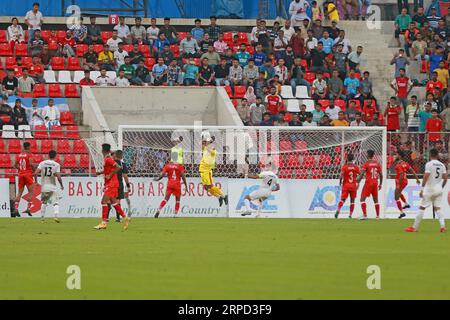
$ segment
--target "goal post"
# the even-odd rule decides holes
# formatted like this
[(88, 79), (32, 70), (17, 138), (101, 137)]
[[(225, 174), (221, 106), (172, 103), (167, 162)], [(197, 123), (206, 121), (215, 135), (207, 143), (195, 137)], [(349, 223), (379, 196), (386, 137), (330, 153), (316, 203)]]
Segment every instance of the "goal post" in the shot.
[[(198, 167), (202, 156), (202, 134), (207, 131), (217, 149), (217, 158), (213, 175), (234, 198), (243, 196), (235, 193), (237, 189), (249, 190), (244, 184), (255, 183), (246, 179), (247, 175), (258, 173), (262, 164), (271, 163), (275, 171), (289, 192), (279, 197), (281, 202), (292, 202), (289, 197), (299, 201), (312, 202), (309, 198), (303, 199), (302, 189), (310, 185), (312, 189), (324, 189), (327, 184), (336, 186), (346, 155), (350, 153), (354, 155), (356, 165), (362, 165), (367, 159), (367, 150), (374, 150), (378, 161), (382, 164), (384, 179), (387, 179), (387, 133), (385, 127), (248, 127), (226, 126), (205, 126), (199, 125), (190, 126), (123, 125), (118, 127), (117, 142), (118, 148), (124, 151), (124, 161), (128, 163), (130, 178), (150, 180), (159, 175), (163, 166), (169, 159), (172, 152), (181, 150), (182, 158), (178, 159), (185, 165), (187, 178), (198, 183), (199, 177)], [(306, 210), (312, 213), (307, 217), (331, 217), (331, 205), (324, 205), (323, 209), (312, 210), (310, 205)], [(236, 216), (239, 211), (239, 204), (232, 202), (224, 216)], [(387, 183), (384, 183), (380, 196), (380, 204), (384, 210)], [(295, 203), (289, 206), (279, 205), (277, 210), (296, 211)], [(284, 212), (277, 216), (302, 217), (303, 213), (291, 212)], [(327, 195), (327, 201), (337, 203), (337, 190), (334, 196)], [(186, 190), (182, 202), (190, 198), (192, 190)], [(136, 201), (137, 203), (144, 201), (146, 205), (156, 206), (148, 199)], [(278, 213), (272, 212), (268, 217), (276, 217)], [(295, 198), (295, 191), (298, 186), (299, 193)], [(298, 206), (299, 210), (303, 210), (302, 204)], [(202, 186), (195, 185), (197, 189)], [(277, 196), (284, 193), (280, 191)]]

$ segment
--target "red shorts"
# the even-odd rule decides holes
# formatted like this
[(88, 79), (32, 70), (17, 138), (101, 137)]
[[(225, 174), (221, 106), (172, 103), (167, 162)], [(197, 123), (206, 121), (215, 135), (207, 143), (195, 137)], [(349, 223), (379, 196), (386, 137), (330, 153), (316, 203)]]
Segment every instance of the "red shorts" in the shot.
[(111, 184), (112, 185), (107, 184), (109, 185), (105, 185), (104, 192), (104, 196), (106, 196), (113, 199), (117, 199), (118, 197), (119, 186)]
[(22, 190), (24, 187), (25, 186), (28, 188), (34, 184), (34, 179), (32, 174), (27, 174), (25, 175), (19, 175), (19, 179), (18, 181), (19, 185), (19, 189)]
[(166, 195), (168, 196), (173, 195), (176, 197), (180, 197), (181, 195), (181, 185), (167, 185), (166, 191)]
[(407, 179), (403, 179), (402, 183), (400, 184), (401, 183), (397, 180), (395, 180), (396, 189), (399, 189), (401, 191), (406, 188), (407, 184), (408, 186), (408, 181)]
[(341, 199), (343, 200), (347, 199), (347, 198), (349, 195), (351, 199), (355, 199), (357, 194), (357, 191), (355, 187), (349, 187), (343, 186), (341, 195)]
[(378, 196), (378, 183), (370, 183), (364, 185), (361, 196), (365, 198), (369, 197), (370, 196), (377, 198)]

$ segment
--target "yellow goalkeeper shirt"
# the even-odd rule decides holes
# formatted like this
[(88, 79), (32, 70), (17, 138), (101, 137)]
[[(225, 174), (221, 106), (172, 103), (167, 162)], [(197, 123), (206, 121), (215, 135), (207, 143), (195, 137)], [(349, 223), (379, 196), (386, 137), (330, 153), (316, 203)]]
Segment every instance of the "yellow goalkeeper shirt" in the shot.
[(213, 170), (215, 167), (216, 157), (217, 153), (216, 149), (212, 147), (210, 150), (206, 147), (203, 147), (202, 152), (202, 158), (200, 163), (199, 170), (201, 172), (207, 172)]

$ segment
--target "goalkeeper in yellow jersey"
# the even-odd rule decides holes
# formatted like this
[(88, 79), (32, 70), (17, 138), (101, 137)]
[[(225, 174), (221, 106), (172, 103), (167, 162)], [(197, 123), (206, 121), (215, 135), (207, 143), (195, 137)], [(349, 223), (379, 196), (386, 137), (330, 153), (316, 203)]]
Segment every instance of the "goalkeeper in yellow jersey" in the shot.
[(213, 144), (214, 140), (207, 131), (202, 133), (202, 158), (200, 163), (199, 170), (201, 181), (205, 189), (212, 195), (218, 198), (220, 207), (225, 202), (228, 206), (228, 196), (224, 194), (222, 190), (213, 184), (213, 169), (215, 168), (217, 152)]

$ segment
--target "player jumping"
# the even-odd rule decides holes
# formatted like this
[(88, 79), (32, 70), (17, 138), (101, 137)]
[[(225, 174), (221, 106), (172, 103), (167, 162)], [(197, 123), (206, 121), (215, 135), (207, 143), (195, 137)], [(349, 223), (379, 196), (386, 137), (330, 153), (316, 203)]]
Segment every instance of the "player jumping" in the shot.
[(367, 206), (365, 201), (367, 197), (373, 196), (372, 197), (375, 205), (376, 217), (378, 220), (380, 216), (380, 206), (378, 202), (378, 192), (382, 187), (383, 178), (381, 164), (374, 160), (375, 151), (369, 149), (367, 152), (368, 161), (362, 165), (362, 169), (361, 173), (358, 178), (358, 184), (362, 179), (365, 174), (365, 183), (362, 192), (360, 200), (361, 204), (361, 208), (363, 213), (361, 220), (367, 220)]
[(447, 170), (445, 165), (438, 160), (439, 154), (438, 150), (434, 149), (430, 149), (430, 161), (426, 164), (424, 177), (422, 183), (422, 189), (420, 193), (421, 201), (419, 212), (416, 217), (413, 226), (405, 229), (406, 232), (414, 232), (418, 231), (421, 221), (423, 218), (425, 209), (432, 205), (439, 220), (440, 228), (440, 233), (446, 232), (444, 215), (440, 212), (442, 201), (443, 189), (447, 183)]
[(185, 171), (184, 166), (177, 162), (178, 158), (178, 153), (172, 151), (171, 158), (171, 162), (165, 165), (159, 177), (155, 178), (154, 177), (154, 181), (159, 181), (165, 176), (167, 176), (168, 180), (165, 196), (160, 205), (154, 217), (157, 218), (159, 217), (161, 211), (169, 200), (172, 194), (174, 195), (176, 200), (174, 213), (176, 217), (179, 212), (180, 207), (181, 189), (181, 184), (180, 180), (182, 179), (187, 189), (187, 183), (186, 178), (184, 172)]
[[(414, 176), (418, 185), (420, 184), (420, 180), (419, 180), (417, 175), (413, 168), (405, 160), (405, 154), (402, 150), (397, 152), (396, 167), (395, 166), (396, 173), (396, 177), (395, 181), (396, 185), (395, 194), (395, 198), (397, 206), (401, 213), (399, 219), (405, 217), (404, 209), (410, 208), (410, 206), (407, 202), (406, 198), (402, 193), (408, 184), (407, 171), (411, 172)], [(402, 207), (402, 201), (405, 204)]]
[(353, 163), (354, 157), (352, 154), (347, 154), (347, 163), (342, 167), (340, 181), (340, 186), (342, 186), (341, 200), (339, 201), (337, 211), (336, 209), (335, 218), (337, 219), (344, 204), (348, 196), (350, 196), (350, 211), (349, 218), (351, 218), (354, 210), (355, 202), (358, 186), (357, 179), (360, 172), (360, 168)]
[(204, 187), (209, 193), (218, 198), (220, 207), (225, 202), (228, 206), (228, 196), (224, 194), (220, 188), (216, 187), (213, 183), (213, 169), (215, 166), (217, 151), (214, 146), (214, 138), (209, 135), (209, 133), (204, 132), (202, 135), (202, 157), (201, 162), (199, 168), (199, 172), (201, 177), (201, 181)]
[(16, 167), (19, 172), (19, 181), (18, 179), (19, 187), (17, 196), (15, 200), (15, 208), (14, 215), (18, 217), (20, 216), (18, 211), (19, 205), (25, 186), (27, 187), (28, 193), (28, 200), (27, 208), (24, 213), (27, 213), (30, 217), (31, 215), (30, 209), (34, 195), (35, 182), (33, 177), (33, 173), (36, 166), (33, 162), (32, 155), (30, 151), (30, 142), (23, 142), (23, 151), (17, 157)]
[(41, 203), (42, 201), (41, 210), (41, 218), (44, 223), (45, 214), (48, 204), (53, 204), (54, 214), (54, 221), (58, 223), (60, 222), (58, 218), (59, 210), (59, 196), (57, 190), (56, 180), (58, 180), (61, 190), (64, 190), (60, 172), (60, 164), (55, 161), (56, 155), (57, 155), (56, 151), (52, 150), (48, 153), (50, 159), (40, 162), (35, 172), (36, 176), (40, 174), (41, 176)]
[(263, 202), (270, 196), (273, 191), (277, 191), (281, 188), (277, 182), (278, 178), (277, 175), (268, 169), (261, 172), (257, 175), (248, 175), (248, 178), (255, 179), (262, 179), (262, 183), (260, 187), (256, 190), (255, 190), (245, 197), (244, 202), (245, 208), (246, 210), (240, 215), (245, 216), (252, 215), (252, 211), (250, 207), (250, 201), (258, 201), (258, 205), (256, 214), (256, 218), (260, 217), (260, 212), (262, 208)]
[(104, 174), (105, 181), (104, 186), (104, 194), (101, 202), (102, 206), (102, 222), (95, 227), (94, 228), (98, 230), (106, 229), (108, 216), (109, 208), (108, 204), (111, 204), (116, 211), (124, 220), (124, 224), (123, 229), (127, 231), (129, 223), (129, 218), (125, 214), (122, 209), (120, 204), (120, 200), (118, 200), (118, 193), (119, 183), (117, 173), (121, 168), (114, 160), (111, 156), (111, 144), (102, 144), (102, 153), (104, 157), (104, 172), (97, 172), (97, 176), (98, 175)]

